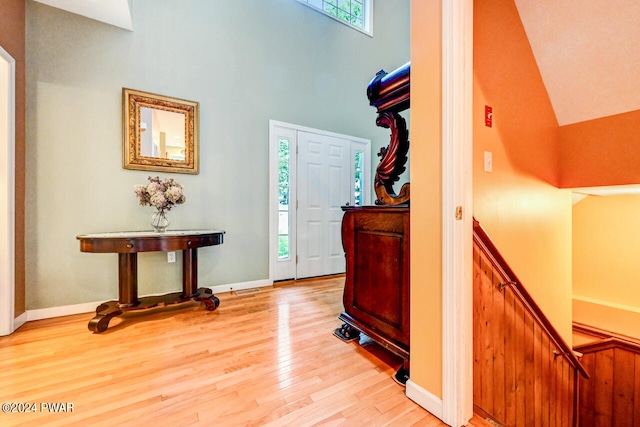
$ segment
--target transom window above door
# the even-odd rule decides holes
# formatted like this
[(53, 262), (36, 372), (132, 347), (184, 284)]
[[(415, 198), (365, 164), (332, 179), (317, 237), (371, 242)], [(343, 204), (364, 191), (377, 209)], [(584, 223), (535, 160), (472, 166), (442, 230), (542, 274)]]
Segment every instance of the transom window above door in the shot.
[(334, 19), (368, 35), (372, 36), (372, 22), (373, 0), (296, 0)]

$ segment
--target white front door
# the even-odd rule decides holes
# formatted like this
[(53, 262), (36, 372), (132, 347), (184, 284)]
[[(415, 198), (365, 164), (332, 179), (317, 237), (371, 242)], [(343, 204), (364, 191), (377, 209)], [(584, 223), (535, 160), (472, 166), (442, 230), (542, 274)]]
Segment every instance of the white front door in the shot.
[(354, 205), (367, 205), (371, 202), (370, 140), (295, 125), (271, 120), (270, 128), (270, 280), (275, 281), (341, 273), (345, 271), (345, 262), (341, 239), (342, 206), (347, 204)]
[(343, 213), (341, 207), (350, 202), (350, 159), (351, 149), (349, 140), (307, 132), (298, 132), (297, 235), (297, 252), (298, 256), (297, 279), (345, 272), (345, 259), (341, 241), (341, 225)]

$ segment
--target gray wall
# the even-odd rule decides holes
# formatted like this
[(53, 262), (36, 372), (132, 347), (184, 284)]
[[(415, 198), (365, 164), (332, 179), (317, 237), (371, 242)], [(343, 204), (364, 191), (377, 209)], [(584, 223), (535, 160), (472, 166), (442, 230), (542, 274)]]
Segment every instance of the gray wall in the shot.
[[(388, 132), (375, 126), (375, 110), (368, 105), (365, 87), (378, 69), (392, 70), (409, 61), (409, 2), (405, 0), (376, 0), (373, 39), (291, 0), (131, 0), (135, 30), (130, 32), (27, 0), (27, 309), (54, 307), (117, 298), (117, 255), (80, 253), (76, 235), (93, 232), (148, 229), (152, 208), (139, 206), (133, 192), (134, 184), (145, 183), (149, 172), (122, 169), (122, 131), (121, 90), (126, 87), (200, 102), (200, 175), (150, 173), (176, 179), (185, 186), (187, 201), (170, 212), (172, 229), (213, 228), (227, 230), (224, 245), (199, 250), (200, 286), (214, 286), (268, 278), (268, 119), (272, 119), (372, 139), (374, 166), (379, 147), (388, 143)], [(139, 295), (180, 289), (181, 263), (168, 264), (164, 253), (148, 253), (139, 255)]]

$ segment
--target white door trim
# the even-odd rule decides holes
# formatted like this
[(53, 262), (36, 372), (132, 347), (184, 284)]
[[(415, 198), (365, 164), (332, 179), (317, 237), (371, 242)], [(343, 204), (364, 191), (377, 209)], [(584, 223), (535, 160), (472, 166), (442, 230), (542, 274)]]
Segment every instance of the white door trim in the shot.
[[(473, 376), (472, 271), (472, 147), (473, 67), (473, 0), (442, 0), (442, 180), (443, 184), (442, 195), (442, 255), (443, 353), (443, 381), (442, 420), (452, 426), (465, 425), (473, 415)], [(463, 218), (456, 218), (459, 206)]]
[[(363, 182), (369, 187), (363, 193), (363, 202), (365, 206), (371, 203), (372, 187), (371, 162), (371, 141), (367, 139), (293, 124), (269, 119), (269, 282), (272, 286), (275, 279), (274, 274), (278, 260), (277, 236), (278, 232), (278, 191), (277, 187), (278, 177), (278, 147), (276, 135), (280, 129), (283, 133), (292, 132), (292, 137), (297, 147), (297, 131), (319, 134), (342, 139), (350, 140), (352, 149), (356, 147), (365, 151)], [(290, 164), (297, 165), (297, 157), (294, 151), (291, 155)], [(292, 232), (296, 233), (295, 214), (291, 226)], [(290, 190), (293, 195), (296, 191), (295, 182), (291, 184)], [(290, 169), (290, 174), (293, 175), (295, 171)], [(291, 240), (295, 242), (295, 234)]]
[(0, 208), (0, 234), (2, 238), (0, 242), (0, 336), (9, 335), (14, 331), (15, 323), (15, 59), (0, 46), (0, 86), (0, 145), (2, 152), (0, 159)]

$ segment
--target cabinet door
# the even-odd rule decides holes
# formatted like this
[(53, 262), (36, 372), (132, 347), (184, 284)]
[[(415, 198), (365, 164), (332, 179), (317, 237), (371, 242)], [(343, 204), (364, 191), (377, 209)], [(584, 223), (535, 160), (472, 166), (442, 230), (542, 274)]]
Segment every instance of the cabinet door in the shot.
[(385, 338), (408, 350), (409, 346), (409, 260), (408, 210), (395, 213), (394, 210), (377, 213), (372, 207), (370, 210), (346, 212), (343, 233), (347, 258), (347, 275), (344, 296), (345, 311), (364, 326), (374, 330)]

